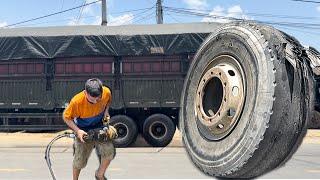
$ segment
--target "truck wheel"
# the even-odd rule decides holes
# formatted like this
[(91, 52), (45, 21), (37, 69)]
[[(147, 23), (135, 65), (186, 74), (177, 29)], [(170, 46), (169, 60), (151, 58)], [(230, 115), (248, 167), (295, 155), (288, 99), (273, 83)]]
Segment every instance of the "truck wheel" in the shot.
[(114, 139), (114, 145), (117, 147), (126, 147), (128, 146), (136, 140), (138, 133), (138, 131), (136, 123), (129, 117), (125, 115), (117, 115), (110, 118), (110, 125), (114, 126), (117, 130), (118, 136), (118, 138)]
[(163, 114), (153, 114), (146, 119), (143, 125), (143, 135), (146, 141), (151, 145), (155, 147), (164, 147), (168, 145), (171, 141), (174, 135), (175, 131), (175, 126), (171, 118)]
[(201, 46), (192, 62), (185, 80), (181, 98), (179, 123), (186, 149), (193, 163), (206, 174), (223, 178), (253, 178), (270, 171), (287, 161), (299, 146), (306, 132), (306, 122), (312, 109), (312, 82), (309, 69), (303, 56), (302, 47), (295, 39), (273, 28), (257, 24), (243, 22), (226, 25), (208, 37)]

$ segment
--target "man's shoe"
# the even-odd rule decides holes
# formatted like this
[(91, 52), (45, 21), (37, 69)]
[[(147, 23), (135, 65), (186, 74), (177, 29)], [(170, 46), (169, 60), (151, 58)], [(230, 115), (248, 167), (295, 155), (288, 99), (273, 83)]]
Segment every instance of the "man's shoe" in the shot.
[[(97, 171), (99, 170), (96, 170), (95, 175), (95, 179), (97, 180), (101, 180), (101, 177), (100, 179), (97, 175)], [(107, 180), (107, 179), (104, 175), (102, 179), (102, 180)]]

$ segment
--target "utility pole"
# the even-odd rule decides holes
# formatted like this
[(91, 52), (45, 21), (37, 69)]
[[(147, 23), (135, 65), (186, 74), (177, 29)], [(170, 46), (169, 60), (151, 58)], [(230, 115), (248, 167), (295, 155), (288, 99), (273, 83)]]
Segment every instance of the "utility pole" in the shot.
[(162, 0), (157, 0), (156, 9), (157, 23), (158, 24), (163, 24), (163, 13), (162, 4)]
[(102, 26), (106, 26), (107, 24), (107, 9), (106, 5), (107, 7), (106, 0), (102, 0), (102, 4), (101, 2), (102, 6), (101, 8), (102, 12), (102, 20), (101, 24)]

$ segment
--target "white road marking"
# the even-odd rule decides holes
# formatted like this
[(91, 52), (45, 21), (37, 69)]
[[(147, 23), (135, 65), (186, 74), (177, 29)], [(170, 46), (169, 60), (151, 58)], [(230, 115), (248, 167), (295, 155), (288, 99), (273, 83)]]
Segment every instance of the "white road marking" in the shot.
[(0, 168), (0, 172), (15, 172), (28, 171), (26, 169), (18, 168), (11, 168), (13, 169), (7, 168)]

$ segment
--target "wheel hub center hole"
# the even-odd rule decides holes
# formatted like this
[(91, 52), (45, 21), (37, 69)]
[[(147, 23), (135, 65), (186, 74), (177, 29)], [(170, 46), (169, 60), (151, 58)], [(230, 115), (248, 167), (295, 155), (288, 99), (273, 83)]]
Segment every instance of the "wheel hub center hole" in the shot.
[(203, 109), (206, 115), (210, 117), (217, 113), (222, 103), (223, 95), (223, 87), (222, 83), (220, 79), (216, 77), (211, 78), (204, 88), (204, 90), (202, 102)]
[(151, 130), (153, 135), (157, 136), (155, 137), (160, 137), (164, 135), (165, 133), (165, 127), (164, 125), (159, 123), (158, 125), (158, 123), (154, 125)]
[(127, 129), (124, 125), (120, 124), (119, 124), (115, 127), (118, 133), (118, 135), (121, 139), (121, 137), (125, 137), (127, 134)]

